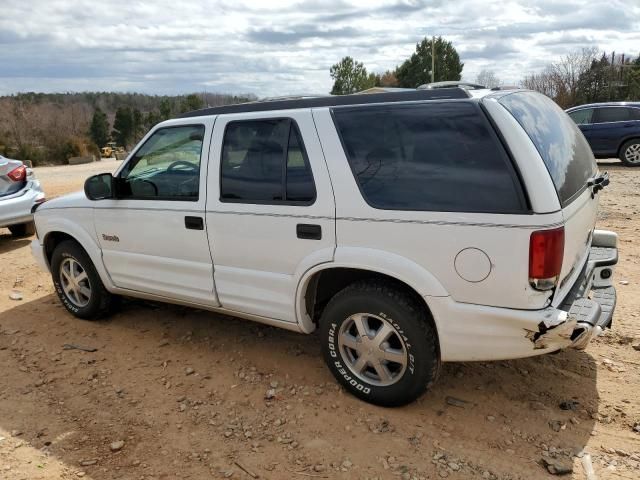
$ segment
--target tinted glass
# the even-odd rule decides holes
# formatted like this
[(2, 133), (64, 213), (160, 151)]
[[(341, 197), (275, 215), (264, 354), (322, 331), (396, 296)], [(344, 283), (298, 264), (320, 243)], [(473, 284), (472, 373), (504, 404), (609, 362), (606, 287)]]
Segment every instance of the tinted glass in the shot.
[(532, 92), (518, 92), (502, 96), (499, 101), (515, 118), (531, 139), (541, 156), (550, 174), (559, 196), (560, 202), (564, 206), (570, 202), (576, 194), (582, 191), (586, 186), (587, 179), (593, 176), (596, 171), (596, 163), (589, 145), (580, 131), (572, 120), (554, 102), (544, 95)]
[(640, 108), (629, 108), (629, 115), (631, 120), (640, 120)]
[(595, 109), (594, 119), (594, 123), (616, 122), (630, 120), (630, 109), (621, 107), (605, 107)]
[(194, 201), (198, 199), (200, 178), (200, 161), (205, 127), (201, 125), (165, 128), (155, 132), (138, 150), (120, 174), (119, 191), (119, 196), (124, 198), (185, 200)]
[(397, 105), (334, 109), (333, 114), (351, 167), (365, 200), (374, 208), (435, 211), (496, 212), (520, 212), (526, 209), (525, 201), (510, 160), (478, 105), (470, 102), (449, 102), (414, 105)]
[(593, 109), (582, 109), (569, 113), (569, 115), (576, 124), (590, 124), (592, 121), (593, 113)]
[(233, 201), (266, 203), (297, 202), (307, 203), (315, 200), (315, 188), (308, 160), (297, 127), (290, 119), (266, 119), (253, 121), (232, 122), (227, 125), (224, 137), (221, 166), (221, 201)]
[(316, 195), (315, 187), (313, 177), (303, 147), (301, 138), (297, 128), (292, 128), (290, 132), (287, 159), (286, 182), (286, 196), (287, 200), (303, 202), (310, 202), (314, 200)]

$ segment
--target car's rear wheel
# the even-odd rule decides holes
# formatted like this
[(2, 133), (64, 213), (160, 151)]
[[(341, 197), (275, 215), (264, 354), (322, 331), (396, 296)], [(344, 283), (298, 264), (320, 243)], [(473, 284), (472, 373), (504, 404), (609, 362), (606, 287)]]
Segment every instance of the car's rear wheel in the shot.
[(17, 238), (19, 237), (32, 236), (35, 232), (35, 226), (33, 222), (27, 222), (29, 223), (18, 224), (9, 226), (8, 228), (11, 232), (12, 236)]
[(427, 311), (414, 297), (395, 285), (377, 282), (365, 281), (355, 283), (336, 294), (323, 311), (320, 323), (320, 332), (325, 360), (336, 379), (351, 393), (368, 402), (383, 406), (397, 406), (407, 404), (421, 395), (436, 380), (440, 365), (437, 336)]
[(626, 142), (621, 148), (619, 157), (623, 164), (630, 167), (640, 167), (640, 139), (633, 139)]
[(89, 256), (79, 244), (71, 240), (62, 242), (55, 248), (51, 260), (51, 266), (52, 278), (56, 292), (65, 308), (76, 317), (89, 320), (101, 318), (109, 313), (114, 303), (114, 298), (105, 288)]

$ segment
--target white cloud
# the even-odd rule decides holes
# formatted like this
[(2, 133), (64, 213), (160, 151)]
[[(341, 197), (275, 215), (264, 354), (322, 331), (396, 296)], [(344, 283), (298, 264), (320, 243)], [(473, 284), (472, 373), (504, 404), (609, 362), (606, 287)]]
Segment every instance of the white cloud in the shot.
[(327, 92), (330, 88), (329, 67), (345, 55), (351, 55), (376, 72), (392, 69), (410, 55), (423, 36), (441, 35), (453, 42), (465, 64), (463, 76), (471, 81), (482, 68), (491, 68), (505, 83), (514, 83), (560, 55), (579, 47), (596, 45), (602, 49), (635, 55), (640, 54), (640, 4), (635, 0), (537, 0), (534, 7), (528, 0), (439, 0), (353, 1), (341, 0), (284, 2), (176, 0), (133, 1), (4, 0), (0, 20), (0, 95), (21, 91), (127, 90), (154, 93), (177, 93), (194, 91), (249, 92), (262, 96), (307, 92)]

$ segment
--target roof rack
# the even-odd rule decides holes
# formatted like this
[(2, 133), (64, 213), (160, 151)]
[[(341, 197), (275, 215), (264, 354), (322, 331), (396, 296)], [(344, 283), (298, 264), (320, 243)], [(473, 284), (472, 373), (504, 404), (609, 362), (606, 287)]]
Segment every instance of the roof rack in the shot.
[(443, 81), (439, 82), (436, 82), (424, 84), (417, 87), (420, 90), (428, 90), (450, 88), (459, 88), (475, 90), (476, 89), (487, 89), (488, 87), (478, 84), (460, 81)]
[(182, 114), (178, 118), (184, 118), (213, 115), (237, 113), (286, 110), (290, 109), (345, 106), (393, 102), (404, 102), (430, 100), (455, 99), (467, 99), (471, 97), (464, 88), (447, 88), (445, 89), (415, 90), (386, 93), (377, 93), (365, 95), (356, 94), (336, 96), (306, 97), (291, 99), (278, 99), (207, 108)]
[(499, 85), (501, 86), (497, 86), (490, 89), (493, 91), (497, 91), (516, 90), (520, 90), (523, 88), (513, 85)]
[[(332, 95), (326, 94), (300, 94), (298, 95), (288, 95), (282, 96), (266, 97), (258, 100), (255, 102), (268, 102), (290, 100), (300, 100), (312, 98), (329, 97)], [(254, 101), (249, 103), (255, 103)]]

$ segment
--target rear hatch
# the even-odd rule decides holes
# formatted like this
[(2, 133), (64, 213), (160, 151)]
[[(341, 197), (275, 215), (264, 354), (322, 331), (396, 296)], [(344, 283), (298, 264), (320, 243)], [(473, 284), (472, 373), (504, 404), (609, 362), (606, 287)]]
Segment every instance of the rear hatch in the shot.
[(10, 195), (18, 191), (23, 188), (26, 182), (27, 174), (26, 169), (21, 161), (8, 159), (4, 157), (0, 156), (0, 198), (4, 196)]
[(499, 101), (515, 118), (532, 140), (544, 162), (556, 189), (561, 207), (564, 221), (564, 250), (562, 266), (553, 303), (558, 304), (570, 289), (588, 257), (598, 206), (598, 195), (593, 193), (590, 183), (597, 175), (597, 165), (591, 149), (583, 135), (568, 115), (549, 98), (539, 93), (518, 91), (501, 97)]

